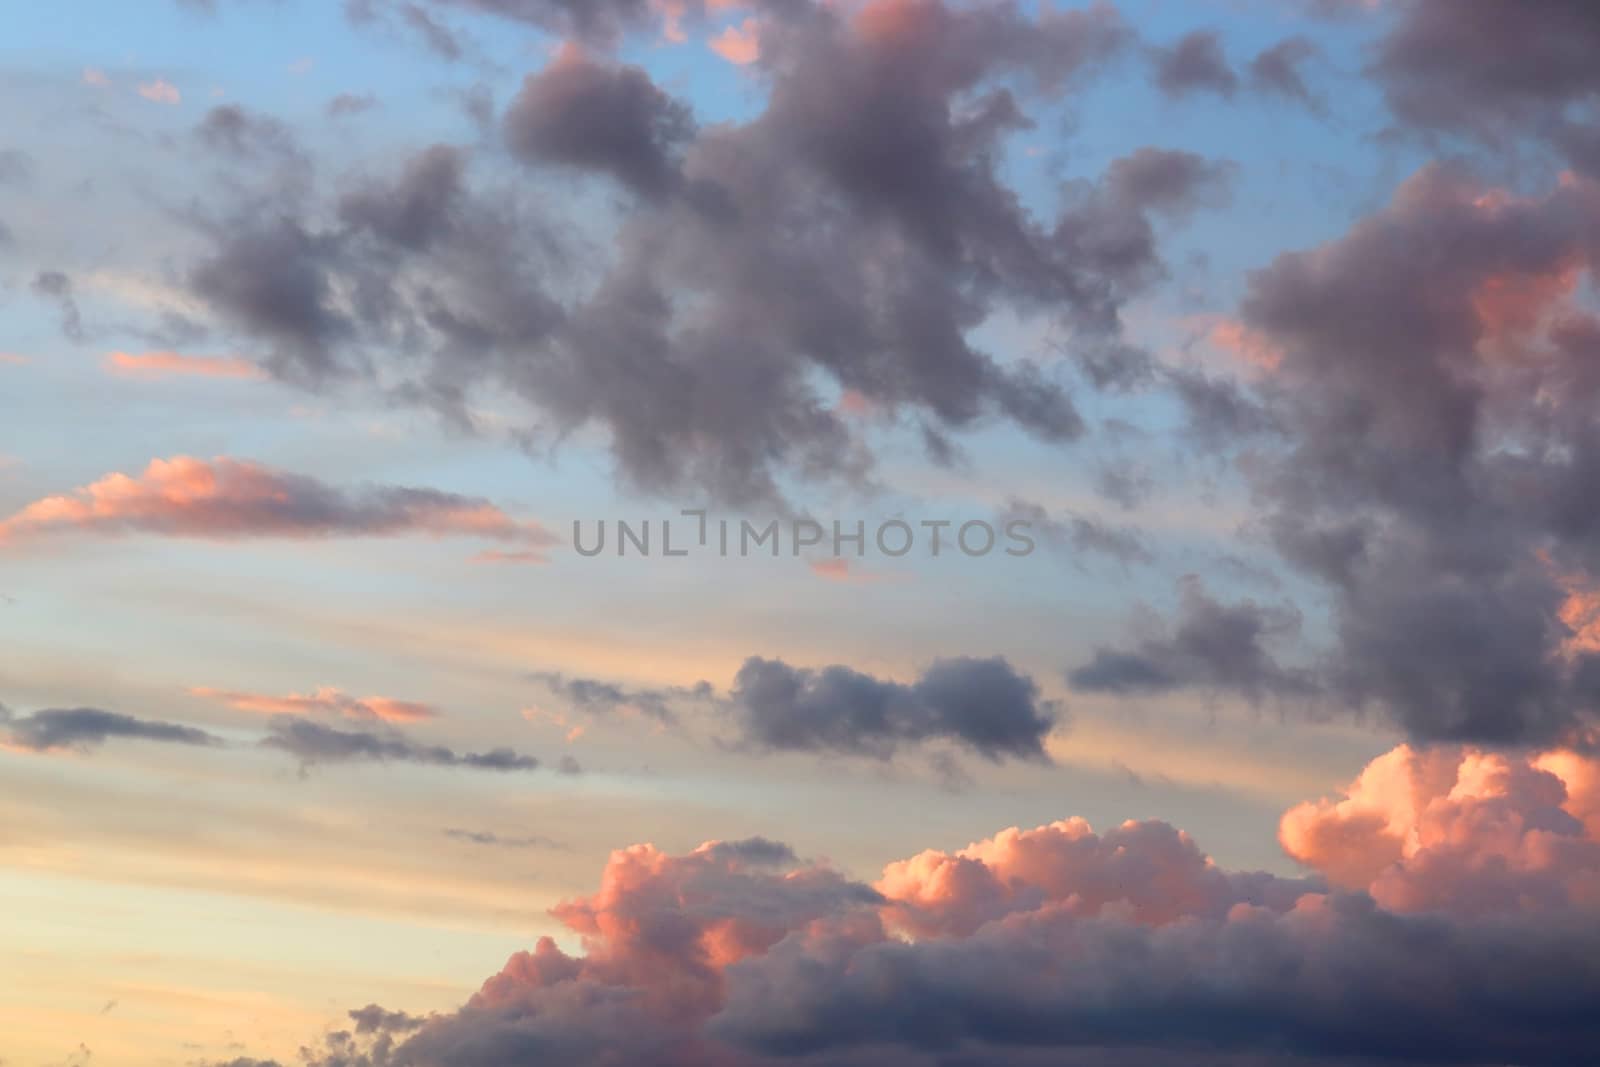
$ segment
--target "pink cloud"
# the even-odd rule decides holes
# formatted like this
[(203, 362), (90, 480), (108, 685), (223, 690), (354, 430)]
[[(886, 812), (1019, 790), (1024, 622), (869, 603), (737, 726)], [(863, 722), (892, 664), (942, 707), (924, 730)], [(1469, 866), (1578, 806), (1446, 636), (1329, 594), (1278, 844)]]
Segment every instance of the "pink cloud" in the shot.
[(219, 701), (237, 710), (263, 714), (320, 715), (360, 720), (377, 720), (402, 723), (423, 721), (439, 717), (440, 711), (431, 705), (377, 696), (354, 698), (333, 687), (321, 687), (308, 695), (292, 694), (280, 696), (199, 687), (189, 690), (193, 695)]
[(750, 65), (759, 60), (761, 53), (759, 22), (753, 18), (747, 18), (739, 25), (726, 27), (708, 43), (712, 51), (726, 60), (737, 65)]
[(82, 81), (85, 85), (96, 88), (104, 88), (110, 86), (110, 80), (104, 72), (96, 68), (86, 68), (82, 74)]
[(535, 550), (555, 541), (539, 524), (515, 520), (487, 501), (428, 489), (382, 486), (343, 490), (307, 476), (284, 472), (252, 462), (221, 457), (208, 461), (183, 456), (153, 460), (141, 475), (110, 474), (69, 494), (42, 498), (0, 523), (0, 543), (67, 533), (119, 536), (132, 533), (223, 541), (262, 538), (394, 537), (406, 535), (475, 537), (522, 544)]
[(0, 352), (0, 364), (15, 365), (24, 365), (30, 362), (29, 358), (19, 354)]
[(166, 105), (175, 105), (180, 104), (182, 99), (180, 91), (170, 83), (163, 79), (158, 79), (152, 82), (139, 85), (137, 89), (138, 95), (149, 101)]
[[(1351, 888), (1220, 867), (1183, 832), (1161, 822), (1129, 822), (1101, 835), (1079, 818), (1000, 833), (955, 852), (927, 851), (889, 865), (871, 887), (765, 839), (706, 844), (677, 856), (645, 843), (611, 853), (595, 893), (558, 905), (551, 914), (581, 941), (582, 953), (570, 955), (549, 938), (514, 956), (459, 1011), (414, 1021), (394, 1061), (492, 1067), (509, 1048), (561, 1049), (560, 1063), (649, 1063), (666, 1067), (755, 1067), (789, 1056), (797, 1061), (929, 1067), (956, 1049), (964, 1060), (1007, 1067), (1064, 1062), (1187, 1063), (1201, 1046), (1217, 1062), (1323, 1062), (1330, 1048), (1372, 1059), (1490, 1062), (1581, 1062), (1600, 979), (1591, 964), (1600, 947), (1599, 898), (1551, 888), (1579, 886), (1600, 872), (1591, 829), (1572, 812), (1600, 813), (1600, 762), (1573, 751), (1524, 758), (1456, 749), (1398, 749), (1374, 761), (1341, 800), (1303, 805), (1284, 816), (1288, 851)], [(350, 1062), (345, 1038), (312, 1067)]]
[(1415, 749), (1403, 745), (1373, 761), (1339, 798), (1301, 804), (1284, 815), (1279, 838), (1286, 852), (1343, 888), (1365, 890), (1383, 906), (1399, 911), (1510, 912), (1567, 905), (1600, 906), (1600, 838), (1595, 835), (1600, 765), (1593, 758), (1569, 751), (1527, 755), (1488, 752), (1470, 748)]
[(472, 556), (469, 561), (474, 564), (497, 565), (540, 564), (548, 562), (548, 557), (541, 552), (533, 550), (510, 551), (502, 550), (485, 550)]
[(155, 378), (173, 376), (194, 376), (224, 378), (257, 379), (265, 377), (259, 367), (247, 360), (236, 357), (206, 357), (184, 356), (172, 351), (157, 351), (137, 354), (115, 351), (107, 354), (103, 364), (108, 373), (124, 377)]

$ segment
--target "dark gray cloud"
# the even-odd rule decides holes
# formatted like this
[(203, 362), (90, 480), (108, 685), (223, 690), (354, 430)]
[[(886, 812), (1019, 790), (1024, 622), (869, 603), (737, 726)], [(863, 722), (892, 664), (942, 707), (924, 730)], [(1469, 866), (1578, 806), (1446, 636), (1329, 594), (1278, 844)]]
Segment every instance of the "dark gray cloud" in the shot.
[(1195, 688), (1240, 693), (1255, 701), (1268, 696), (1306, 696), (1316, 690), (1307, 673), (1279, 664), (1272, 646), (1298, 634), (1301, 616), (1290, 608), (1263, 605), (1247, 600), (1227, 605), (1211, 596), (1198, 579), (1191, 576), (1182, 583), (1179, 616), (1171, 633), (1149, 636), (1127, 649), (1101, 648), (1088, 663), (1069, 671), (1068, 680), (1078, 691), (1114, 693), (1156, 693), (1186, 688)]
[[(1319, 248), (1284, 255), (1253, 276), (1241, 309), (1242, 323), (1278, 355), (1256, 385), (1179, 370), (1168, 375), (1189, 415), (1189, 434), (1214, 451), (1252, 445), (1242, 466), (1262, 507), (1259, 529), (1290, 564), (1327, 586), (1333, 610), (1331, 643), (1301, 652), (1313, 672), (1287, 671), (1260, 644), (1274, 629), (1254, 610), (1226, 609), (1195, 591), (1171, 635), (1125, 650), (1106, 650), (1071, 676), (1080, 687), (1126, 692), (1203, 685), (1260, 694), (1313, 689), (1347, 707), (1375, 710), (1417, 739), (1542, 744), (1581, 733), (1597, 711), (1596, 660), (1562, 614), (1600, 564), (1600, 511), (1586, 487), (1600, 471), (1600, 440), (1590, 415), (1600, 384), (1592, 362), (1600, 332), (1591, 312), (1565, 302), (1600, 250), (1600, 189), (1582, 180), (1566, 181), (1543, 195), (1517, 196), (1491, 189), (1458, 168), (1431, 166), (1404, 183), (1391, 204)], [(1202, 625), (1232, 639), (1202, 653)]]
[[(1321, 881), (1225, 870), (1169, 824), (1130, 821), (1101, 836), (1075, 820), (1006, 834), (960, 854), (927, 852), (890, 867), (874, 889), (765, 839), (710, 844), (674, 857), (646, 845), (614, 854), (597, 895), (561, 904), (552, 915), (585, 939), (586, 954), (570, 957), (549, 938), (514, 956), (459, 1009), (420, 1020), (372, 1006), (352, 1014), (359, 1032), (336, 1032), (302, 1054), (308, 1067), (516, 1067), (638, 1063), (659, 1067), (771, 1067), (1106, 1067), (1123, 1063), (1346, 1067), (1386, 1063), (1563, 1065), (1580, 1061), (1600, 1033), (1591, 1005), (1600, 992), (1600, 934), (1586, 909), (1554, 897), (1495, 895), (1505, 905), (1488, 916), (1448, 905), (1417, 914), (1385, 909), (1364, 893), (1331, 891)], [(1502, 871), (1461, 871), (1458, 887), (1491, 890)], [(1593, 875), (1593, 852), (1572, 853), (1574, 885)], [(1551, 836), (1580, 845), (1576, 823)]]
[[(1532, 7), (1517, 0), (1485, 0), (1462, 6), (1449, 0), (1418, 0), (1399, 6), (1394, 26), (1381, 42), (1369, 72), (1382, 83), (1395, 116), (1413, 128), (1479, 137), (1502, 149), (1528, 139), (1543, 140), (1563, 149), (1582, 148), (1600, 98), (1600, 74), (1591, 58), (1600, 47), (1600, 9), (1585, 0), (1553, 0)], [(1594, 163), (1580, 151), (1573, 153), (1574, 163)]]
[(62, 750), (87, 750), (99, 747), (108, 740), (125, 739), (194, 746), (212, 746), (222, 744), (219, 739), (197, 728), (140, 718), (120, 713), (85, 707), (69, 709), (45, 709), (19, 718), (0, 707), (0, 727), (9, 745), (40, 753)]
[(1152, 50), (1158, 89), (1169, 96), (1178, 97), (1197, 92), (1211, 92), (1230, 97), (1238, 89), (1239, 79), (1226, 58), (1219, 35), (1213, 31), (1197, 30), (1185, 35), (1172, 46)]
[(832, 753), (888, 759), (903, 748), (938, 740), (957, 744), (993, 761), (1009, 758), (1047, 760), (1042, 742), (1058, 721), (1059, 708), (1040, 697), (1037, 685), (1000, 657), (939, 659), (912, 685), (886, 681), (837, 665), (815, 670), (792, 667), (780, 661), (751, 657), (741, 667), (727, 701), (739, 727), (738, 743), (761, 750)]
[[(1600, 977), (1583, 957), (1600, 947), (1593, 925), (1575, 920), (1474, 926), (1440, 918), (1396, 916), (1376, 909), (1365, 897), (1335, 897), (1317, 918), (1264, 914), (1238, 922), (1146, 927), (1105, 920), (1043, 919), (992, 927), (965, 941), (886, 942), (858, 949), (844, 941), (809, 950), (798, 938), (739, 972), (725, 1009), (709, 1023), (710, 1032), (740, 1048), (797, 1063), (841, 1063), (840, 1053), (883, 1048), (878, 1063), (916, 1065), (956, 1062), (1006, 1064), (1145, 1062), (1143, 1050), (1205, 1049), (1205, 1062), (1230, 1063), (1567, 1063), (1600, 1034), (1582, 999), (1600, 993)], [(1075, 1049), (1083, 1059), (1054, 1059)], [(1029, 1050), (1053, 1052), (1040, 1060)]]
[(506, 748), (498, 748), (482, 753), (458, 753), (448, 747), (415, 743), (398, 730), (341, 730), (304, 719), (280, 716), (271, 723), (268, 736), (261, 741), (262, 746), (286, 752), (298, 759), (303, 766), (358, 762), (399, 762), (503, 772), (536, 770), (541, 761)]
[(464, 149), (434, 147), (390, 181), (367, 179), (346, 190), (334, 225), (299, 207), (206, 220), (214, 251), (192, 270), (193, 287), (227, 325), (271, 349), (270, 366), (282, 377), (305, 382), (383, 378), (399, 398), (425, 404), (470, 427), (473, 395), (489, 389), (528, 404), (527, 443), (536, 449), (588, 425), (605, 431), (623, 481), (649, 491), (700, 490), (732, 503), (780, 499), (783, 478), (868, 481), (872, 455), (831, 397), (845, 387), (948, 444), (952, 433), (1001, 420), (1049, 442), (1069, 442), (1085, 431), (1068, 393), (1069, 368), (1002, 361), (974, 346), (969, 333), (1002, 308), (1058, 319), (1070, 351), (1104, 383), (1148, 378), (1148, 358), (1119, 338), (1121, 305), (1163, 275), (1152, 218), (1208, 202), (1223, 178), (1219, 167), (1183, 153), (1139, 152), (1095, 180), (1079, 181), (1055, 220), (1035, 219), (997, 169), (1008, 136), (1028, 126), (1025, 105), (1059, 98), (1126, 44), (1130, 34), (1108, 7), (1030, 16), (1011, 3), (970, 7), (933, 3), (909, 8), (903, 34), (864, 34), (838, 12), (802, 3), (763, 7), (761, 72), (770, 86), (765, 109), (749, 121), (701, 128), (641, 71), (569, 50), (529, 80), (501, 123), (508, 145), (523, 158), (597, 172), (645, 194), (618, 205), (620, 225), (601, 256), (559, 239), (537, 198), (475, 180)]
[(668, 193), (678, 177), (679, 154), (695, 130), (689, 109), (660, 90), (642, 68), (599, 62), (575, 50), (567, 50), (545, 70), (527, 78), (519, 94), (512, 100), (504, 119), (504, 138), (511, 152), (525, 162), (555, 164), (607, 174), (632, 191), (649, 197)]
[(416, 1030), (425, 1024), (426, 1019), (403, 1012), (386, 1010), (376, 1004), (371, 1004), (366, 1007), (349, 1011), (348, 1016), (354, 1023), (358, 1034), (402, 1033)]

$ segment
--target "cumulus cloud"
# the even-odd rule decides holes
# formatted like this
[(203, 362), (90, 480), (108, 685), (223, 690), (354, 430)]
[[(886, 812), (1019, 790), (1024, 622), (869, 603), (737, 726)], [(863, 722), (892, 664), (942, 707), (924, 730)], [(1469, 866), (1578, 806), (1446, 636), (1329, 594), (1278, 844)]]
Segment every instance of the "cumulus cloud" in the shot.
[(1568, 907), (1600, 910), (1600, 821), (1596, 821), (1596, 761), (1573, 751), (1517, 754), (1456, 747), (1425, 749), (1402, 746), (1373, 761), (1339, 799), (1302, 804), (1283, 816), (1279, 837), (1287, 854), (1325, 873), (1336, 885), (1367, 890), (1380, 905), (1395, 910), (1489, 914)]
[(28, 505), (0, 523), (0, 543), (72, 533), (106, 536), (138, 534), (226, 541), (259, 538), (389, 537), (405, 535), (466, 536), (544, 546), (555, 539), (536, 524), (514, 520), (487, 501), (428, 489), (376, 486), (344, 491), (307, 476), (280, 471), (248, 461), (220, 457), (209, 461), (182, 456), (152, 462), (139, 477), (113, 473), (68, 495), (48, 497)]
[(1572, 749), (1514, 758), (1459, 748), (1399, 750), (1377, 759), (1344, 799), (1299, 807), (1284, 817), (1284, 845), (1319, 873), (1300, 879), (1221, 868), (1184, 833), (1162, 822), (1127, 822), (1102, 835), (1078, 819), (1004, 832), (956, 851), (931, 850), (888, 865), (871, 886), (764, 839), (707, 844), (680, 856), (644, 844), (612, 853), (597, 893), (552, 910), (584, 948), (571, 956), (548, 938), (517, 954), (458, 1011), (400, 1021), (392, 1041), (341, 1033), (306, 1054), (312, 1067), (458, 1067), (649, 1062), (663, 1067), (772, 1065), (933, 1067), (968, 1063), (1018, 1067), (1128, 1063), (1345, 1064), (1391, 1062), (1564, 1064), (1580, 1059), (1600, 1033), (1589, 1005), (1600, 992), (1596, 835), (1600, 766)]
[(1588, 58), (1600, 44), (1600, 12), (1583, 0), (1557, 0), (1534, 11), (1515, 0), (1492, 0), (1463, 7), (1448, 0), (1419, 0), (1398, 6), (1396, 22), (1380, 44), (1369, 72), (1382, 83), (1395, 115), (1411, 128), (1479, 137), (1500, 148), (1531, 137), (1565, 152), (1575, 165), (1600, 174), (1600, 140), (1581, 116), (1600, 102), (1600, 74)]
[(911, 685), (883, 680), (837, 665), (818, 669), (794, 668), (781, 661), (750, 657), (742, 666), (726, 701), (738, 727), (738, 743), (761, 750), (833, 753), (888, 759), (903, 747), (939, 740), (953, 743), (993, 761), (1011, 758), (1046, 760), (1043, 742), (1058, 720), (1059, 708), (1041, 697), (1035, 681), (1019, 673), (1004, 658), (957, 658), (937, 660)]
[(695, 130), (689, 109), (657, 88), (643, 68), (596, 61), (570, 45), (542, 72), (529, 76), (504, 117), (505, 143), (517, 157), (531, 163), (552, 163), (609, 174), (624, 186), (644, 196), (665, 194), (677, 178), (677, 155)]
[[(1261, 515), (1250, 524), (1292, 565), (1327, 589), (1333, 613), (1330, 640), (1295, 649), (1306, 670), (1284, 668), (1292, 635), (1254, 610), (1226, 610), (1194, 590), (1169, 631), (1129, 650), (1107, 649), (1071, 675), (1079, 687), (1124, 693), (1209, 685), (1254, 694), (1311, 691), (1348, 708), (1375, 710), (1419, 741), (1546, 744), (1587, 731), (1600, 707), (1600, 656), (1581, 636), (1586, 599), (1599, 565), (1600, 512), (1588, 487), (1600, 469), (1600, 441), (1591, 416), (1600, 381), (1594, 370), (1600, 323), (1580, 295), (1600, 251), (1600, 185), (1570, 174), (1539, 194), (1519, 194), (1486, 184), (1458, 166), (1429, 165), (1402, 184), (1389, 204), (1320, 247), (1284, 254), (1256, 273), (1224, 340), (1249, 361), (1250, 376), (1236, 379), (1179, 369), (1165, 371), (1188, 415), (1188, 434), (1219, 453), (1238, 448)], [(1235, 638), (1206, 643), (1206, 632)], [(1277, 651), (1261, 642), (1276, 633)]]
[[(507, 148), (526, 163), (592, 175), (625, 191), (600, 256), (573, 245), (534, 197), (482, 185), (467, 149), (439, 145), (416, 156), (391, 179), (367, 178), (348, 186), (331, 213), (295, 200), (202, 221), (211, 249), (188, 273), (193, 290), (223, 324), (261, 349), (268, 369), (293, 382), (361, 379), (475, 427), (474, 396), (488, 390), (526, 404), (529, 445), (590, 426), (603, 430), (624, 481), (654, 492), (694, 488), (735, 504), (779, 499), (784, 478), (868, 481), (874, 465), (864, 437), (830, 400), (841, 388), (948, 447), (948, 435), (1000, 420), (1048, 442), (1067, 443), (1085, 431), (1068, 391), (1068, 367), (997, 359), (973, 340), (977, 327), (1002, 310), (1052, 320), (1097, 382), (1128, 384), (1149, 376), (1149, 359), (1121, 337), (1121, 307), (1163, 275), (1155, 222), (1212, 201), (1224, 175), (1215, 164), (1184, 153), (1144, 150), (1075, 185), (1054, 219), (1029, 212), (996, 163), (1034, 105), (1057, 102), (1127, 44), (1131, 34), (1109, 7), (1028, 14), (1016, 3), (966, 5), (875, 0), (854, 10), (807, 4), (758, 5), (764, 107), (749, 121), (702, 125), (644, 70), (571, 46), (529, 77), (499, 123)], [(540, 23), (558, 9), (499, 5), (492, 12)]]
[(1187, 34), (1169, 47), (1155, 49), (1153, 53), (1157, 85), (1162, 92), (1174, 98), (1203, 90), (1229, 97), (1237, 90), (1239, 80), (1225, 56), (1219, 35), (1213, 31), (1197, 30)]

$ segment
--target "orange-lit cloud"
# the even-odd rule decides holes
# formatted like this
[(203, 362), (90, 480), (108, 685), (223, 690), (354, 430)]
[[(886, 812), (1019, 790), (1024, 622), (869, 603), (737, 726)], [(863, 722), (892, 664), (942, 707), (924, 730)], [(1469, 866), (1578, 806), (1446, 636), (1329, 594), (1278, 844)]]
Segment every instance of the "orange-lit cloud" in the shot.
[(1404, 745), (1374, 760), (1339, 799), (1301, 804), (1284, 815), (1279, 838), (1286, 852), (1345, 888), (1366, 890), (1383, 906), (1401, 911), (1511, 912), (1552, 907), (1600, 905), (1600, 839), (1594, 832), (1600, 765), (1590, 756), (1568, 751), (1526, 756), (1461, 748), (1417, 749)]
[(219, 701), (237, 710), (263, 714), (324, 715), (359, 720), (377, 720), (402, 723), (424, 721), (438, 717), (441, 713), (436, 707), (422, 703), (403, 701), (381, 696), (352, 697), (333, 687), (321, 687), (308, 695), (293, 694), (276, 696), (203, 687), (197, 687), (190, 690), (193, 695)]
[(0, 364), (17, 365), (24, 365), (30, 362), (28, 357), (14, 353), (0, 352)]
[(728, 61), (737, 65), (750, 65), (759, 60), (761, 53), (759, 24), (755, 18), (746, 18), (741, 25), (726, 27), (708, 43), (711, 50)]
[(512, 564), (542, 564), (548, 562), (548, 558), (541, 552), (529, 550), (512, 551), (500, 550), (485, 550), (472, 556), (468, 562), (476, 564)]
[(814, 575), (830, 582), (854, 584), (869, 584), (885, 580), (886, 576), (851, 565), (850, 559), (839, 557), (820, 559), (809, 564), (809, 568)]
[(180, 104), (182, 99), (180, 91), (169, 82), (163, 79), (158, 79), (152, 82), (139, 85), (137, 89), (138, 95), (152, 102), (168, 105), (175, 105)]
[(1216, 318), (1210, 325), (1205, 335), (1208, 342), (1219, 351), (1243, 366), (1260, 371), (1276, 371), (1281, 364), (1284, 354), (1283, 349), (1263, 334), (1236, 319), (1224, 316)]
[(1538, 273), (1502, 274), (1485, 279), (1473, 295), (1473, 305), (1487, 340), (1502, 340), (1523, 335), (1534, 329), (1557, 303), (1574, 292), (1583, 273), (1583, 265), (1575, 256), (1548, 271)]
[[(763, 1051), (835, 1051), (829, 1062), (930, 1063), (906, 1021), (941, 1017), (940, 1040), (973, 1053), (973, 1063), (1045, 1063), (1017, 1048), (1066, 1054), (1092, 1041), (1095, 1054), (1152, 1048), (1151, 1013), (1168, 1012), (1158, 1040), (1173, 1062), (1203, 1041), (1209, 1049), (1252, 1054), (1325, 1051), (1327, 1034), (1358, 1035), (1354, 1048), (1438, 1049), (1440, 1062), (1455, 1062), (1453, 1037), (1439, 1028), (1473, 1027), (1496, 1043), (1495, 1062), (1576, 1062), (1551, 1034), (1581, 1031), (1600, 983), (1590, 963), (1599, 947), (1591, 890), (1600, 865), (1599, 845), (1561, 805), (1573, 803), (1564, 761), (1577, 760), (1592, 777), (1594, 760), (1567, 752), (1549, 767), (1499, 754), (1403, 748), (1377, 760), (1342, 802), (1306, 805), (1285, 822), (1306, 831), (1313, 822), (1349, 822), (1325, 834), (1285, 832), (1285, 844), (1313, 866), (1329, 860), (1325, 843), (1341, 851), (1341, 865), (1368, 851), (1348, 880), (1372, 896), (1329, 888), (1322, 879), (1227, 870), (1206, 856), (1186, 834), (1160, 821), (1128, 822), (1103, 835), (1078, 818), (1022, 830), (1014, 827), (956, 852), (928, 851), (889, 866), (871, 887), (849, 879), (827, 863), (801, 861), (786, 845), (758, 837), (710, 844), (675, 856), (647, 843), (612, 852), (594, 893), (550, 910), (583, 944), (579, 955), (543, 937), (531, 952), (518, 952), (458, 1011), (407, 1022), (399, 1058), (467, 1067), (500, 1063), (492, 1053), (515, 1042), (560, 1042), (571, 1062), (660, 1062), (659, 1049), (673, 1049), (672, 1062), (738, 1067), (769, 1061)], [(1438, 990), (1467, 978), (1474, 996), (1440, 998)], [(1374, 1019), (1371, 983), (1381, 981), (1383, 1011)], [(1528, 1049), (1562, 1048), (1556, 1058), (1522, 1055)]]
[(428, 489), (380, 486), (341, 490), (309, 477), (280, 471), (252, 462), (221, 457), (208, 461), (181, 456), (152, 461), (141, 475), (110, 474), (69, 494), (42, 498), (0, 523), (0, 543), (63, 533), (115, 536), (134, 533), (225, 541), (258, 538), (390, 537), (414, 534), (432, 537), (471, 536), (543, 548), (555, 539), (537, 524), (515, 520), (487, 501)]
[(236, 357), (209, 357), (185, 356), (173, 351), (155, 351), (137, 354), (114, 350), (106, 355), (103, 365), (108, 373), (123, 377), (156, 378), (174, 376), (193, 376), (223, 378), (257, 379), (265, 377), (259, 367), (247, 360)]

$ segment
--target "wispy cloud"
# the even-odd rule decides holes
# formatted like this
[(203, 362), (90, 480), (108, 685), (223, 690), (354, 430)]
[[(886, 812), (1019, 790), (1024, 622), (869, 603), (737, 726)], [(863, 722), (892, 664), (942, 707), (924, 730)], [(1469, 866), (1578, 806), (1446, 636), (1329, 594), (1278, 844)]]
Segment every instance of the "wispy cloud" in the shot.
[(67, 533), (108, 536), (138, 533), (166, 537), (223, 540), (270, 538), (393, 537), (399, 536), (472, 537), (522, 544), (531, 550), (552, 544), (555, 539), (536, 523), (517, 521), (487, 501), (429, 489), (381, 486), (342, 490), (308, 476), (289, 473), (252, 462), (221, 457), (209, 461), (181, 456), (155, 460), (137, 477), (115, 472), (69, 494), (42, 498), (0, 523), (0, 543)]
[(155, 351), (136, 354), (118, 350), (108, 353), (102, 364), (108, 373), (121, 377), (134, 378), (161, 378), (177, 376), (191, 376), (221, 378), (258, 379), (266, 377), (259, 367), (245, 359), (237, 357), (220, 357), (186, 356), (173, 351)]
[(279, 696), (195, 686), (190, 691), (193, 695), (222, 702), (233, 709), (262, 714), (325, 715), (355, 720), (372, 720), (388, 722), (415, 722), (438, 718), (442, 712), (431, 705), (379, 696), (353, 697), (333, 687), (320, 687), (308, 695), (294, 694)]

